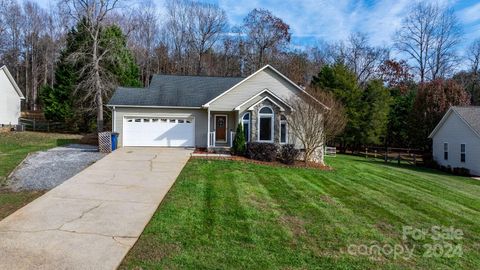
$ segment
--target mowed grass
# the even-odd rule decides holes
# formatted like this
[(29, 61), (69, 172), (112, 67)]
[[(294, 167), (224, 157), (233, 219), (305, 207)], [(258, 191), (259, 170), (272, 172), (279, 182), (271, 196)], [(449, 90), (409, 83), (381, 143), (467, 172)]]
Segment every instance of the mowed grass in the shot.
[(7, 177), (10, 173), (29, 153), (47, 149), (74, 142), (81, 137), (78, 135), (74, 135), (50, 133), (24, 132), (11, 132), (7, 133), (0, 133), (0, 220), (12, 213), (19, 208), (41, 195), (44, 192), (11, 192), (5, 189), (4, 187)]
[[(434, 171), (405, 166), (389, 165), (352, 156), (339, 156), (327, 159), (327, 163), (334, 167), (335, 171), (324, 171), (274, 167), (236, 162), (193, 159), (186, 166), (139, 239), (121, 265), (121, 269), (367, 269), (480, 269), (480, 181), (448, 175)], [(424, 240), (402, 239), (403, 225), (426, 230), (435, 226), (451, 226), (464, 232), (463, 239), (443, 242), (435, 241), (428, 237)], [(359, 245), (406, 245), (414, 249), (414, 256), (410, 259), (396, 258), (391, 254), (374, 257), (348, 253), (348, 245)], [(424, 244), (447, 244), (461, 245), (463, 255), (450, 258), (443, 256), (431, 258), (423, 257), (428, 248)]]

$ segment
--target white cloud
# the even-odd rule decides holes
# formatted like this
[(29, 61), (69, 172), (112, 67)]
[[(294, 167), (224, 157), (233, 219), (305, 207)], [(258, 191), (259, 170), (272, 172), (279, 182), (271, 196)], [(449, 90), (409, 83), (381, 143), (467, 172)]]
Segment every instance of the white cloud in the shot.
[(472, 23), (477, 22), (480, 20), (480, 3), (478, 3), (471, 6), (465, 8), (457, 12), (458, 16), (463, 23), (468, 24)]
[[(242, 18), (246, 16), (251, 9), (256, 8), (264, 8), (270, 10), (275, 15), (281, 18), (290, 25), (294, 36), (298, 38), (307, 37), (313, 37), (327, 41), (333, 41), (344, 40), (352, 33), (358, 31), (368, 34), (372, 44), (380, 46), (387, 46), (391, 44), (393, 34), (400, 25), (402, 19), (405, 15), (412, 4), (412, 0), (392, 0), (374, 1), (368, 4), (362, 1), (348, 0), (298, 0), (300, 1), (288, 0), (280, 1), (274, 0), (250, 1), (228, 0), (219, 0), (219, 5), (226, 10), (228, 15), (233, 23), (240, 24)], [(451, 5), (453, 0), (427, 0), (431, 2), (436, 2), (442, 5)]]

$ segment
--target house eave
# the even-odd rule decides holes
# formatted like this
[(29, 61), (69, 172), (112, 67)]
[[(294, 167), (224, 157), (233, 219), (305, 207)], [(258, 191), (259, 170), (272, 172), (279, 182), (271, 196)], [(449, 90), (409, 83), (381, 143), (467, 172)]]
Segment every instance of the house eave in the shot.
[(180, 106), (164, 106), (146, 105), (137, 105), (113, 104), (109, 104), (105, 105), (108, 107), (121, 108), (156, 108), (175, 109), (204, 109), (204, 108), (200, 106), (201, 107)]

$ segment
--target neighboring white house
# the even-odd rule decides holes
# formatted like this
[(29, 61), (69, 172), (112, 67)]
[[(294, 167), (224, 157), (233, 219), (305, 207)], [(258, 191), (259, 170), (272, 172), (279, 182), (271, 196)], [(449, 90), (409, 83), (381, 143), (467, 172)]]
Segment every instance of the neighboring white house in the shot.
[(6, 66), (2, 66), (0, 69), (0, 125), (14, 125), (18, 124), (19, 119), (21, 111), (21, 100), (25, 99), (22, 93)]
[(469, 106), (471, 107), (451, 107), (444, 116), (429, 136), (433, 141), (433, 159), (440, 165), (453, 168), (465, 168), (469, 169), (471, 174), (476, 175), (480, 175), (480, 107)]

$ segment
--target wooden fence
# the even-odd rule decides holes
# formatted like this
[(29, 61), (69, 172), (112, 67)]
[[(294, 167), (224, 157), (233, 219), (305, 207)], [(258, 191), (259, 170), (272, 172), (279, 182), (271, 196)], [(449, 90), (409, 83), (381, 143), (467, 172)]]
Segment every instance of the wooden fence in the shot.
[(62, 131), (66, 128), (64, 123), (58, 122), (53, 122), (45, 120), (30, 119), (24, 118), (20, 118), (19, 121), (19, 125), (22, 125), (24, 128), (24, 130), (33, 131), (42, 131), (46, 132), (55, 131)]
[(397, 162), (399, 165), (403, 162), (409, 164), (415, 165), (419, 165), (423, 164), (424, 159), (423, 158), (423, 152), (417, 149), (403, 148), (393, 148), (389, 147), (385, 148), (379, 147), (370, 147), (368, 148), (364, 148), (363, 152), (360, 152), (359, 155), (361, 155), (368, 159), (381, 159), (385, 162)]

